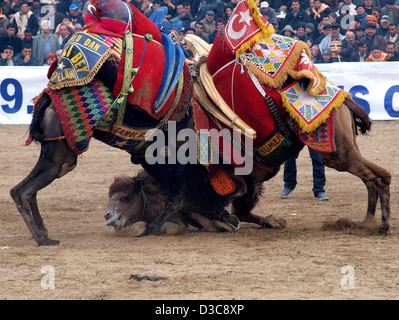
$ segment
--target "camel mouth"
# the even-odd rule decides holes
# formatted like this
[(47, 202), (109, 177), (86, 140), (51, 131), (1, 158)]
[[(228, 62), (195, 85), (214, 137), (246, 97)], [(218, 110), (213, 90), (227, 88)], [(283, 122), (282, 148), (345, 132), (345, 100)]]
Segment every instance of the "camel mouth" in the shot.
[(114, 212), (107, 210), (104, 216), (106, 226), (112, 226), (114, 227), (114, 231), (116, 231), (122, 228), (123, 227), (122, 224), (121, 218), (122, 216)]

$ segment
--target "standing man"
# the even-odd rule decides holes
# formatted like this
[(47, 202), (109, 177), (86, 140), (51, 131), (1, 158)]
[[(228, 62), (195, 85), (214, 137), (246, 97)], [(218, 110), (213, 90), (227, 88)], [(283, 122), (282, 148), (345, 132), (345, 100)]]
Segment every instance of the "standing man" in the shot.
[[(320, 154), (316, 151), (310, 148), (308, 148), (310, 156), (312, 161), (313, 171), (313, 186), (312, 190), (314, 194), (314, 198), (317, 200), (324, 201), (329, 200), (325, 193), (325, 189), (324, 189), (326, 182), (325, 171), (325, 167), (322, 161)], [(299, 153), (293, 157), (285, 162), (284, 167), (284, 172), (283, 176), (284, 182), (284, 188), (280, 195), (281, 198), (288, 198), (297, 185), (297, 173), (296, 160), (299, 155)]]
[(33, 40), (32, 56), (37, 60), (38, 65), (42, 65), (46, 64), (48, 55), (53, 52), (55, 54), (60, 48), (57, 35), (50, 34), (50, 29), (51, 25), (49, 20), (42, 20), (41, 22), (42, 34), (36, 36)]

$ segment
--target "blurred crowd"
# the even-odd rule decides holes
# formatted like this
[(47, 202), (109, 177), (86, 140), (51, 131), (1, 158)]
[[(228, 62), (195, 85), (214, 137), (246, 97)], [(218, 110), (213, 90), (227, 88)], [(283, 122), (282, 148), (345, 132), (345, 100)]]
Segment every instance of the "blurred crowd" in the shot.
[[(306, 42), (311, 52), (313, 63), (388, 61), (399, 61), (399, 0), (287, 0), (275, 0), (263, 1), (255, 0), (261, 13), (274, 27), (277, 33)], [(64, 46), (74, 32), (81, 31), (85, 26), (83, 17), (86, 0), (62, 0), (55, 2), (48, 0), (0, 0), (0, 66), (14, 65), (19, 66), (32, 66), (49, 65), (60, 55)], [(182, 35), (189, 33), (196, 34), (210, 44), (214, 41), (217, 32), (225, 26), (239, 0), (131, 0), (129, 1), (148, 17), (158, 8), (162, 6), (167, 7), (167, 19), (179, 18), (183, 25)]]

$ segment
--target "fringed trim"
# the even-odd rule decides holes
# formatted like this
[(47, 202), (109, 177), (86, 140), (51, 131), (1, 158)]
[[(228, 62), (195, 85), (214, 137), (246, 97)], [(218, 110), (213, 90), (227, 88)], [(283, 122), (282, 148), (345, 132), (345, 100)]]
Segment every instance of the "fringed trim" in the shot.
[(295, 44), (288, 58), (284, 62), (284, 64), (277, 74), (274, 78), (268, 76), (251, 63), (246, 63), (245, 57), (241, 59), (242, 63), (247, 66), (250, 72), (253, 73), (260, 82), (265, 84), (270, 87), (278, 89), (282, 88), (283, 85), (287, 79), (288, 75), (294, 74), (298, 72), (293, 70), (296, 66), (300, 57), (302, 50), (307, 47), (306, 43), (300, 42), (298, 40)]
[(249, 7), (252, 11), (252, 15), (254, 19), (261, 31), (261, 32), (242, 45), (241, 46), (236, 52), (236, 58), (239, 58), (240, 54), (242, 54), (251, 49), (251, 48), (255, 43), (259, 43), (262, 38), (266, 38), (268, 37), (275, 32), (273, 25), (269, 23), (267, 25), (262, 21), (261, 17), (260, 12), (254, 1), (255, 0), (247, 0), (247, 3)]
[(91, 82), (100, 69), (107, 59), (111, 56), (112, 52), (112, 48), (109, 48), (100, 58), (96, 63), (90, 72), (87, 76), (81, 79), (77, 79), (63, 82), (62, 83), (54, 84), (51, 82), (48, 83), (48, 87), (53, 90), (58, 90), (66, 87), (75, 86), (82, 86), (87, 84)]
[(308, 133), (314, 132), (322, 123), (326, 122), (329, 117), (332, 110), (336, 110), (341, 107), (347, 97), (351, 97), (351, 94), (349, 92), (341, 90), (336, 96), (333, 101), (328, 107), (328, 108), (324, 110), (322, 114), (310, 124), (306, 123), (298, 113), (294, 111), (287, 97), (283, 94), (280, 94), (282, 98), (283, 104), (292, 119), (296, 121), (303, 132)]

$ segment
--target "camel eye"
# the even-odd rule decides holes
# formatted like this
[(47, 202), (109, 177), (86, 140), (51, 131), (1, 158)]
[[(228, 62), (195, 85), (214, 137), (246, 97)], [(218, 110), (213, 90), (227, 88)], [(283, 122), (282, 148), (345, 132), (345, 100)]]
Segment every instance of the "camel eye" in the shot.
[(123, 196), (125, 197), (121, 197), (120, 200), (122, 202), (128, 202), (130, 200), (129, 196)]

